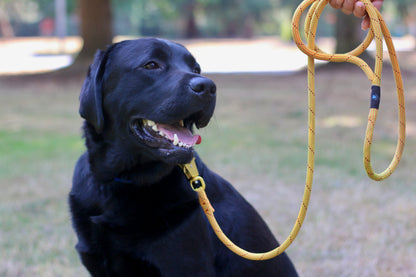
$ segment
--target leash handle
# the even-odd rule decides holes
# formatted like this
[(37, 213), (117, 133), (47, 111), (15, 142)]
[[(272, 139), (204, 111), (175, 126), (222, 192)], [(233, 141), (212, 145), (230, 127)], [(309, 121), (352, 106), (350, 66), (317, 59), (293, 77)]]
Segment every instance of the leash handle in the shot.
[[(332, 54), (326, 53), (320, 49), (315, 44), (315, 38), (318, 21), (324, 7), (328, 4), (328, 0), (306, 0), (300, 4), (295, 12), (292, 23), (292, 31), (295, 42), (299, 49), (309, 57), (308, 68), (308, 81), (310, 94), (315, 94), (314, 83), (314, 68), (313, 59), (316, 59), (333, 62), (348, 62), (356, 65), (361, 68), (372, 83), (373, 87), (380, 87), (383, 63), (383, 37), (386, 43), (392, 65), (396, 86), (398, 106), (398, 116), (399, 120), (397, 145), (395, 153), (389, 166), (381, 173), (375, 173), (371, 164), (371, 149), (373, 138), (374, 130), (378, 112), (378, 108), (371, 106), (368, 117), (368, 121), (363, 150), (363, 163), (368, 176), (372, 179), (378, 181), (383, 180), (389, 177), (397, 167), (401, 159), (405, 142), (405, 131), (406, 127), (404, 93), (403, 86), (399, 64), (390, 33), (380, 13), (369, 0), (360, 0), (364, 3), (371, 22), (370, 30), (365, 39), (356, 49), (344, 54)], [(363, 53), (367, 48), (374, 38), (376, 46), (375, 69), (371, 70), (367, 63), (357, 56)], [(305, 35), (308, 41), (307, 46), (303, 43), (299, 33), (299, 23), (301, 14), (311, 5), (305, 23)]]

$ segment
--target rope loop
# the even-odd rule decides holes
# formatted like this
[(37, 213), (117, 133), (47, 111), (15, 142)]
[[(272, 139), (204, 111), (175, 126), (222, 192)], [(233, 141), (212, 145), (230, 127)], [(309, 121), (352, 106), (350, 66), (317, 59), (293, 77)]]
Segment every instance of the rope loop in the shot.
[[(299, 49), (309, 57), (308, 64), (308, 79), (309, 95), (311, 99), (309, 101), (310, 109), (315, 110), (314, 103), (315, 83), (314, 76), (315, 72), (314, 67), (314, 59), (335, 62), (348, 62), (356, 65), (362, 69), (372, 84), (371, 104), (369, 114), (363, 150), (363, 163), (368, 176), (373, 180), (380, 181), (389, 177), (397, 167), (402, 156), (405, 142), (405, 129), (406, 125), (405, 112), (404, 92), (400, 69), (395, 50), (390, 33), (380, 13), (369, 0), (359, 0), (365, 4), (366, 12), (370, 18), (370, 29), (364, 41), (352, 51), (344, 54), (330, 54), (323, 51), (315, 45), (316, 31), (319, 18), (325, 6), (328, 4), (329, 0), (304, 0), (298, 7), (294, 14), (292, 25), (292, 31), (294, 40)], [(381, 173), (374, 172), (371, 162), (371, 149), (375, 125), (379, 108), (380, 96), (380, 88), (383, 64), (383, 38), (387, 46), (393, 70), (396, 86), (398, 106), (398, 136), (396, 150), (391, 162), (387, 168)], [(373, 71), (367, 63), (357, 56), (361, 55), (368, 47), (374, 38), (376, 46), (375, 66)], [(305, 22), (305, 36), (307, 40), (307, 44), (303, 43), (299, 31), (299, 22), (302, 14), (310, 6)], [(377, 95), (374, 94), (374, 90), (378, 91)]]

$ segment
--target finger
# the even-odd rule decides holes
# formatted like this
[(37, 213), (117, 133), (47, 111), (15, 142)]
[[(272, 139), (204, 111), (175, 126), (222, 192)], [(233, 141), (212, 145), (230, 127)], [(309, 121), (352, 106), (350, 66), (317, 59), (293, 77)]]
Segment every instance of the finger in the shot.
[(361, 25), (362, 30), (366, 30), (369, 29), (370, 25), (370, 19), (368, 15), (366, 16), (365, 17), (362, 22)]
[(353, 13), (354, 7), (355, 4), (357, 0), (345, 0), (342, 6), (342, 10), (345, 14), (349, 15), (349, 14)]
[[(363, 20), (361, 24), (361, 26), (362, 30), (366, 30), (370, 28), (370, 19), (368, 15), (366, 15)], [(382, 6), (383, 2), (383, 0), (373, 0), (372, 3), (378, 10), (380, 10)], [(365, 6), (362, 2), (357, 2), (356, 5), (356, 7), (361, 5), (362, 4)], [(359, 16), (359, 14), (357, 11), (357, 15), (354, 11), (354, 15)], [(366, 11), (365, 14), (367, 14)]]
[(344, 0), (330, 0), (329, 3), (332, 7), (336, 9), (339, 9), (343, 6)]
[(363, 3), (359, 1), (357, 1), (354, 6), (354, 8), (353, 12), (354, 16), (361, 18), (365, 16), (366, 15), (366, 11), (364, 3)]
[(372, 1), (373, 5), (379, 10), (381, 10), (382, 4), (383, 4), (383, 0), (374, 0), (376, 1)]

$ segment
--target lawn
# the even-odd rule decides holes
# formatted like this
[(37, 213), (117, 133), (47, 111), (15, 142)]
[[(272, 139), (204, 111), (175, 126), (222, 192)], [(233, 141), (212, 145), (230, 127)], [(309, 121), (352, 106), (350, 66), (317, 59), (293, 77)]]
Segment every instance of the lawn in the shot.
[[(386, 181), (379, 183), (369, 180), (362, 166), (362, 149), (369, 103), (370, 84), (359, 70), (322, 70), (317, 77), (317, 111), (316, 166), (310, 207), (303, 227), (298, 237), (288, 251), (301, 276), (416, 276), (416, 234), (416, 187), (414, 183), (416, 158), (416, 76), (412, 73), (405, 74), (408, 133), (404, 156), (396, 172)], [(20, 82), (0, 84), (0, 276), (10, 277), (23, 276), (88, 276), (79, 261), (74, 248), (76, 238), (71, 228), (66, 197), (70, 188), (72, 171), (77, 158), (84, 150), (80, 128), (82, 121), (78, 115), (78, 97), (81, 81), (65, 82)], [(280, 241), (285, 239), (294, 224), (302, 196), (306, 169), (307, 125), (306, 75), (300, 73), (288, 76), (266, 75), (211, 75), (218, 87), (217, 111), (208, 128), (197, 130), (204, 140), (197, 150), (209, 166), (234, 184), (265, 218)], [(374, 167), (380, 172), (388, 165), (394, 152), (397, 134), (397, 113), (393, 79), (387, 72), (383, 84), (382, 106), (377, 123), (373, 153)]]

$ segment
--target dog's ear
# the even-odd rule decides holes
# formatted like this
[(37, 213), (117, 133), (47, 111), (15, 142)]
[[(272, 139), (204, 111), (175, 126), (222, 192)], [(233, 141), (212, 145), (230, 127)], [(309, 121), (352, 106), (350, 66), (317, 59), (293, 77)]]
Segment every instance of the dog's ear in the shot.
[(104, 117), (102, 105), (102, 82), (108, 55), (109, 50), (105, 51), (100, 50), (96, 52), (94, 60), (90, 67), (86, 78), (82, 87), (79, 99), (80, 101), (79, 113), (87, 122), (93, 126), (98, 134), (102, 133), (104, 126)]

